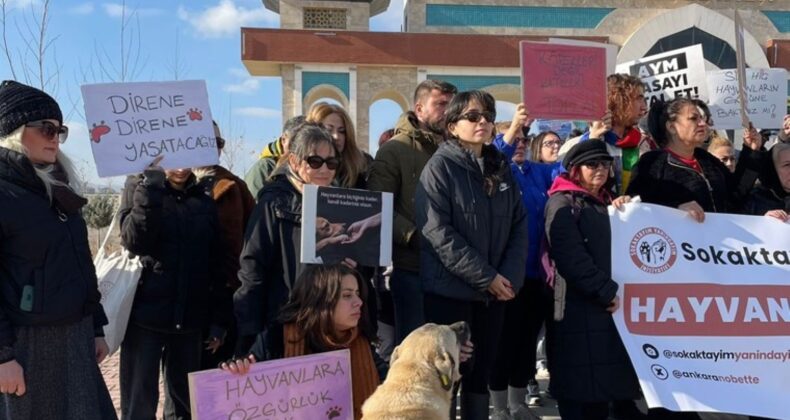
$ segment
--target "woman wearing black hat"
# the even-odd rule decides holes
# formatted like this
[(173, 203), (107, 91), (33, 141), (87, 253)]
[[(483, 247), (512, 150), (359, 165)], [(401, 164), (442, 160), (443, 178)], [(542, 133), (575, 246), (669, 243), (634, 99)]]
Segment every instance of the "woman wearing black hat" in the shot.
[(556, 265), (557, 281), (565, 283), (564, 310), (555, 310), (555, 320), (552, 324), (548, 359), (551, 375), (550, 392), (557, 399), (561, 417), (566, 420), (583, 419), (607, 419), (609, 413), (608, 402), (639, 398), (639, 383), (611, 316), (619, 307), (618, 286), (611, 277), (611, 241), (607, 204), (619, 208), (630, 200), (626, 195), (613, 200), (608, 192), (614, 179), (612, 169), (612, 159), (602, 141), (587, 141), (575, 145), (564, 158), (562, 165), (570, 171), (555, 179), (546, 208), (546, 231), (550, 246), (550, 255)]
[(0, 419), (115, 419), (116, 414), (98, 365), (108, 354), (102, 328), (107, 322), (100, 300), (85, 224), (79, 210), (88, 202), (69, 186), (74, 180), (68, 161), (59, 150), (59, 145), (67, 138), (68, 130), (62, 123), (62, 113), (54, 99), (40, 90), (12, 81), (4, 81), (0, 86), (0, 280)]

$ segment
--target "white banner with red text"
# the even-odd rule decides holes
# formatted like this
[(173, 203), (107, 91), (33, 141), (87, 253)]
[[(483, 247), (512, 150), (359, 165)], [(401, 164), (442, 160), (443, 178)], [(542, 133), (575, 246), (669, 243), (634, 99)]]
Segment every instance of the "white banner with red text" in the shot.
[(747, 216), (707, 213), (703, 223), (698, 223), (681, 211), (657, 205), (630, 203), (623, 212), (610, 209), (612, 240), (612, 277), (620, 286), (621, 308), (613, 314), (615, 322), (635, 369), (649, 407), (663, 407), (675, 411), (718, 412), (760, 416), (779, 419), (790, 419), (790, 405), (786, 400), (790, 392), (790, 223), (763, 216)]

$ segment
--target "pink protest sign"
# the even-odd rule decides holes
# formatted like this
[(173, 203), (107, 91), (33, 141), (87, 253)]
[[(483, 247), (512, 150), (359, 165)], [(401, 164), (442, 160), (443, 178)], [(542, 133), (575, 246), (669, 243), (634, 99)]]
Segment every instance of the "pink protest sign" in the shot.
[(267, 419), (314, 420), (354, 420), (352, 400), (349, 350), (340, 350), (333, 352), (255, 363), (248, 374), (240, 375), (216, 369), (190, 373), (189, 381), (192, 416), (195, 420), (239, 420), (255, 418)]
[(606, 49), (598, 47), (575, 46), (521, 41), (520, 45), (521, 59), (522, 93), (523, 101), (531, 117), (545, 119), (576, 120), (600, 120), (606, 112)]

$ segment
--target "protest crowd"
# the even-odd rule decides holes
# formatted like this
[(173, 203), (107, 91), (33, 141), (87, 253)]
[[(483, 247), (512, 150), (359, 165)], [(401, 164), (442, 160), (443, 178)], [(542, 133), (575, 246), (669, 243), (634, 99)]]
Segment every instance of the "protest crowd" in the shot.
[[(362, 418), (362, 405), (385, 378), (393, 349), (422, 324), (467, 322), (472, 338), (460, 348), (460, 382), (452, 385), (451, 419), (538, 419), (530, 408), (544, 403), (547, 392), (556, 401), (562, 419), (697, 419), (700, 414), (659, 409), (639, 410), (640, 384), (611, 315), (622, 308), (617, 283), (612, 278), (608, 206), (620, 209), (636, 199), (677, 209), (702, 224), (711, 213), (734, 213), (790, 221), (790, 114), (777, 133), (746, 128), (740, 150), (712, 128), (715, 122), (705, 101), (683, 96), (646, 105), (643, 81), (633, 76), (615, 73), (607, 78), (607, 112), (576, 137), (566, 139), (551, 131), (529, 133), (534, 119), (524, 104), (519, 104), (511, 121), (498, 121), (493, 95), (479, 90), (459, 92), (451, 83), (428, 79), (415, 87), (411, 111), (404, 113), (382, 137), (375, 157), (358, 148), (352, 119), (341, 106), (317, 102), (305, 115), (286, 120), (281, 137), (266, 146), (244, 180), (219, 166), (174, 169), (161, 156), (126, 181), (118, 214), (122, 245), (142, 266), (120, 351), (121, 419), (155, 418), (160, 372), (165, 380), (164, 418), (191, 419), (189, 373), (218, 367), (239, 376), (259, 362), (349, 349), (354, 419)], [(98, 366), (110, 352), (102, 329), (107, 323), (81, 210), (87, 201), (76, 192), (74, 169), (59, 147), (69, 135), (59, 105), (46, 92), (12, 81), (3, 81), (0, 92), (0, 419), (108, 419), (117, 417)], [(348, 257), (338, 264), (301, 264), (304, 193), (307, 186), (351, 188), (392, 193), (392, 267), (367, 267)], [(345, 228), (345, 235), (327, 235), (327, 242), (354, 243), (374, 222)], [(538, 366), (547, 366), (550, 388), (541, 390), (536, 378)], [(225, 143), (215, 122), (217, 154)]]

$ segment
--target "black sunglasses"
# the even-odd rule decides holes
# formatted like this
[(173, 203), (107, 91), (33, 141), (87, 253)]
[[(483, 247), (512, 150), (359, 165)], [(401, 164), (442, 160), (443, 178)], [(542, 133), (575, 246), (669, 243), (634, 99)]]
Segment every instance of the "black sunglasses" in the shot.
[(329, 170), (335, 170), (339, 167), (340, 163), (339, 159), (335, 157), (323, 158), (316, 155), (305, 157), (303, 161), (306, 161), (310, 168), (314, 169), (318, 169), (325, 164)]
[(54, 138), (57, 134), (59, 143), (65, 143), (68, 136), (69, 131), (67, 126), (62, 125), (58, 126), (48, 121), (36, 121), (25, 124), (25, 127), (38, 128), (39, 132), (45, 137), (49, 139)]
[(495, 113), (487, 112), (482, 112), (473, 110), (465, 113), (459, 116), (459, 120), (467, 120), (472, 123), (477, 123), (482, 119), (480, 118), (485, 118), (486, 122), (493, 123), (495, 120)]
[(589, 168), (593, 169), (597, 169), (601, 168), (603, 169), (607, 169), (611, 168), (612, 164), (612, 160), (593, 160), (585, 162), (581, 164)]

